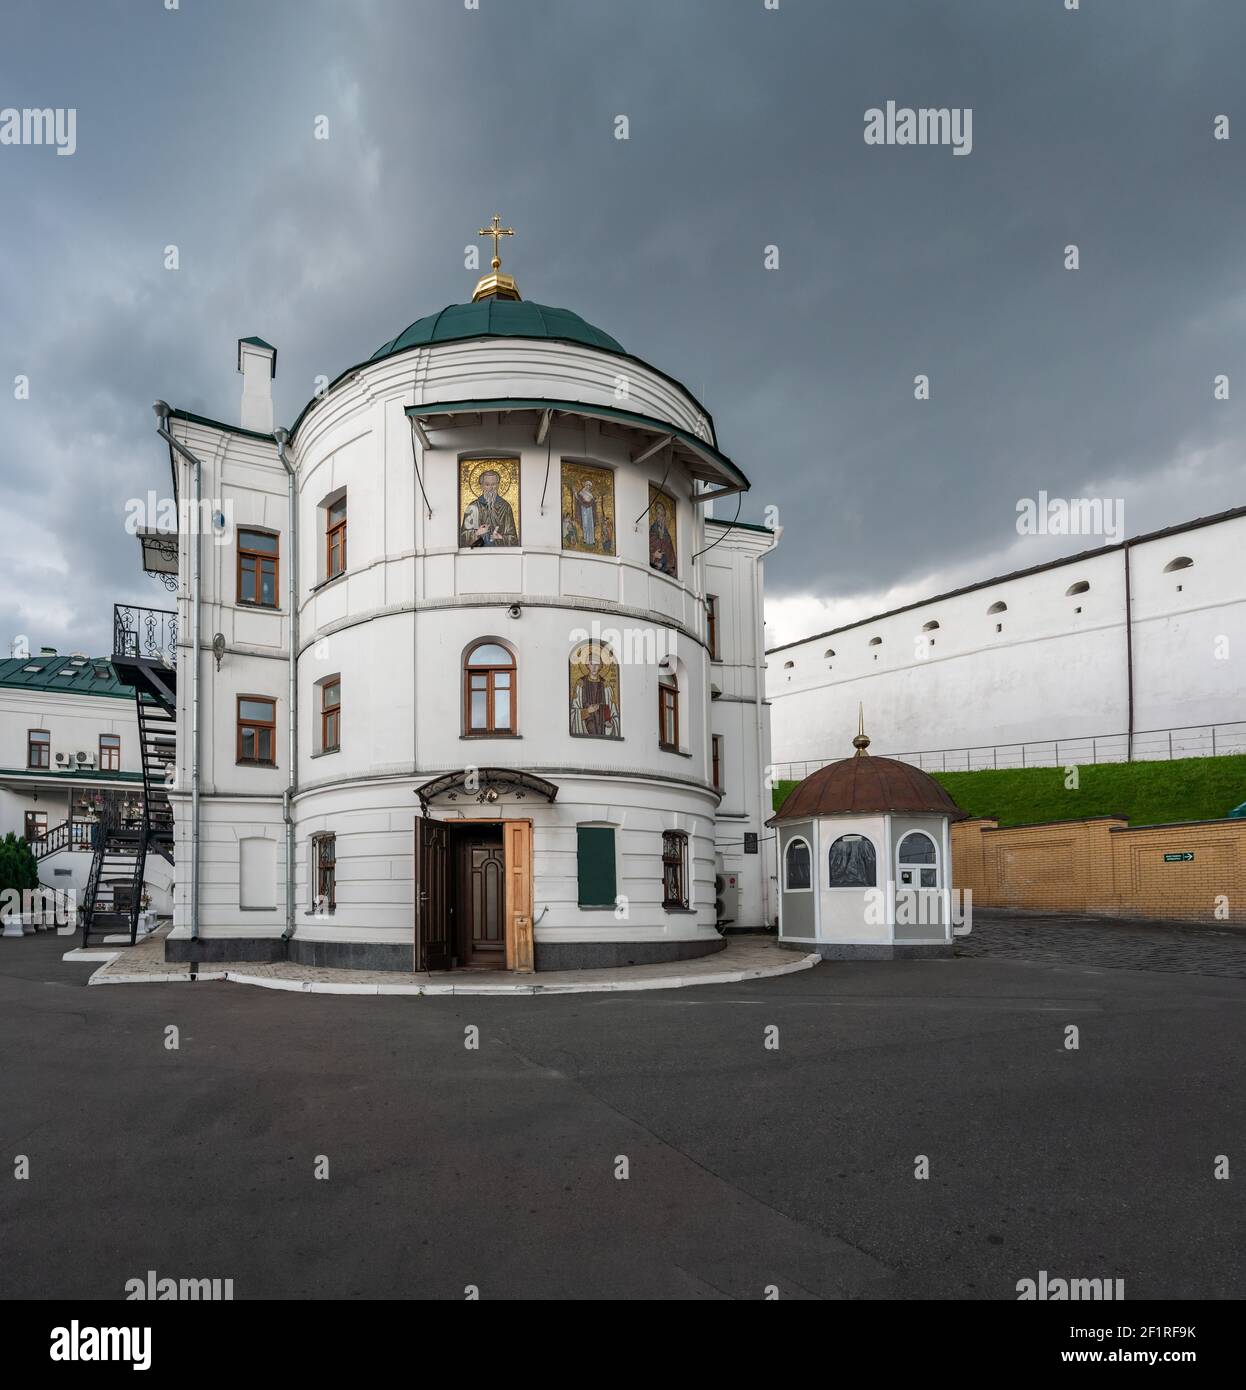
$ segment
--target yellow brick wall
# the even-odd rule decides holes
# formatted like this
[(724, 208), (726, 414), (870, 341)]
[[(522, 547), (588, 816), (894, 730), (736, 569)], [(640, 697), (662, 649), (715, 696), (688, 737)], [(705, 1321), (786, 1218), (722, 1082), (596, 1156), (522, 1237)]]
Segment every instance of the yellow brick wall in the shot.
[[(1246, 924), (1246, 819), (1131, 829), (1123, 819), (1100, 818), (1000, 829), (993, 820), (977, 819), (952, 826), (953, 880), (958, 889), (972, 888), (974, 906)], [(1193, 861), (1164, 862), (1164, 854), (1193, 852)]]

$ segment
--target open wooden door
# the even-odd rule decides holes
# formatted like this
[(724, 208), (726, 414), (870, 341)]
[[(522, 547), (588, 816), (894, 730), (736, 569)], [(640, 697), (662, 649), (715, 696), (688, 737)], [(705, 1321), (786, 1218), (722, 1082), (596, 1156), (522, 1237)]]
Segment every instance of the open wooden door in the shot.
[(448, 970), (451, 962), (449, 899), (448, 892), (449, 872), (448, 828), (442, 823), (421, 816), (415, 821), (414, 842), (414, 970), (418, 972)]
[(503, 840), (505, 861), (506, 954), (507, 968), (518, 973), (532, 973), (534, 969), (534, 955), (532, 909), (532, 822), (528, 820), (505, 820), (503, 824)]

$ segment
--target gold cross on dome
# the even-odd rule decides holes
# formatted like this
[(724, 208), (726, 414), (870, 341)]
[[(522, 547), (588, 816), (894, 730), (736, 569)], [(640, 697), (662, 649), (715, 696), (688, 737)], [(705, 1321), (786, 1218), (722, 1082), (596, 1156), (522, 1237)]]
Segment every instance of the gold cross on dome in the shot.
[(494, 253), (491, 264), (492, 268), (495, 272), (500, 269), (501, 263), (498, 251), (499, 239), (504, 236), (514, 236), (514, 229), (502, 228), (500, 215), (495, 213), (492, 219), (492, 226), (479, 229), (478, 237), (492, 237), (494, 242)]

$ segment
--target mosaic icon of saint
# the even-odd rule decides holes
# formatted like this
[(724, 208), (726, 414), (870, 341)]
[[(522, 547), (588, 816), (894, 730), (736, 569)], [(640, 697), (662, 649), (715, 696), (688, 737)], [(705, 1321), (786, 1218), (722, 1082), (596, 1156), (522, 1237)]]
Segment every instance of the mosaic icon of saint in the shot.
[(587, 548), (598, 549), (601, 545), (603, 519), (601, 501), (595, 494), (591, 478), (586, 477), (581, 480), (580, 486), (574, 494), (573, 501), (575, 512), (575, 518), (581, 545)]
[(519, 545), (518, 532), (511, 504), (499, 494), (500, 474), (493, 470), (486, 470), (479, 477), (480, 493), (464, 511), (461, 527), (461, 545), (471, 548), (513, 546)]
[(662, 573), (673, 576), (677, 573), (676, 552), (669, 525), (670, 511), (668, 505), (659, 500), (653, 507), (653, 518), (649, 531), (650, 566)]
[[(588, 655), (585, 672), (574, 683), (571, 707), (571, 731), (573, 735), (592, 737), (621, 738), (620, 721), (617, 694), (613, 684), (606, 676), (605, 667), (597, 650), (592, 648)], [(617, 678), (617, 665), (614, 669)]]

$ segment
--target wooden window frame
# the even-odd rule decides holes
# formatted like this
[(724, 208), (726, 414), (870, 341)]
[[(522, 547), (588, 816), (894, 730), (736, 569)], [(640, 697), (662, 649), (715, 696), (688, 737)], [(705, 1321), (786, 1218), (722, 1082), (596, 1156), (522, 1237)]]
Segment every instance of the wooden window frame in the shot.
[[(679, 752), (680, 748), (679, 688), (677, 678), (672, 674), (659, 678), (658, 691), (658, 722), (659, 748), (664, 751)], [(667, 715), (669, 711), (673, 742), (665, 739), (668, 724)]]
[[(340, 751), (341, 724), (341, 675), (320, 681), (321, 725), (321, 746), (319, 751), (323, 753), (331, 753)], [(336, 703), (330, 705), (327, 700), (327, 692), (332, 687), (336, 687), (338, 692)], [(334, 737), (330, 741), (329, 730), (330, 721), (334, 721)]]
[[(688, 850), (688, 836), (686, 832), (676, 831), (662, 831), (662, 865), (663, 909), (688, 909), (689, 903), (687, 872)], [(671, 880), (669, 870), (675, 870), (677, 894), (673, 898), (668, 890)], [(676, 853), (667, 852), (669, 844), (675, 844), (679, 847)]]
[[(23, 833), (26, 844), (33, 844), (36, 839), (46, 839), (48, 831), (48, 813), (44, 811), (28, 811), (24, 812)], [(32, 838), (31, 831), (31, 821), (42, 821), (42, 830)]]
[[(98, 749), (98, 766), (100, 771), (121, 771), (121, 735), (109, 734), (100, 734)], [(106, 747), (105, 740), (114, 740)]]
[[(346, 509), (346, 494), (343, 495), (325, 506), (326, 526), (325, 536), (326, 540), (326, 564), (325, 575), (326, 581), (337, 578), (347, 570), (347, 529), (348, 513)], [(333, 512), (340, 504), (343, 508), (343, 516), (341, 521), (335, 524), (332, 521)], [(340, 551), (338, 568), (334, 568), (335, 545)]]
[[(311, 870), (312, 877), (310, 910), (313, 914), (321, 897), (326, 873), (329, 890), (324, 910), (331, 915), (336, 908), (336, 836), (334, 832), (319, 832), (311, 836), (312, 859)], [(326, 845), (331, 847), (331, 854), (327, 862), (322, 849)]]
[[(276, 610), (280, 608), (280, 534), (263, 527), (238, 527), (236, 571), (236, 602), (242, 606)], [(255, 550), (243, 545), (242, 536), (247, 533), (271, 536), (278, 544), (273, 552)], [(243, 594), (243, 562), (245, 558), (252, 558), (256, 563), (255, 576), (255, 599), (246, 599)], [(266, 603), (262, 600), (261, 565), (267, 561), (273, 565), (273, 603)]]
[[(482, 638), (471, 646), (464, 655), (462, 666), (462, 720), (463, 736), (468, 738), (517, 737), (517, 661), (514, 653), (496, 639)], [(472, 721), (472, 676), (485, 676), (486, 728), (475, 728)], [(497, 686), (496, 677), (500, 674), (509, 674), (509, 724), (500, 727), (495, 720)], [(473, 653), (483, 646), (498, 646), (510, 655), (509, 665), (471, 665), (470, 660)]]
[(706, 594), (706, 616), (707, 638), (710, 660), (714, 662), (721, 662), (718, 643), (718, 594)]
[[(50, 770), (52, 761), (51, 737), (49, 731), (41, 729), (28, 729), (27, 742), (27, 769), (42, 770)], [(42, 760), (35, 756), (36, 750), (41, 750)], [(35, 735), (41, 736), (36, 740)]]
[[(277, 767), (276, 754), (276, 715), (277, 709), (275, 697), (253, 694), (239, 694), (236, 698), (236, 764), (242, 766)], [(271, 759), (243, 758), (243, 728), (258, 730), (267, 729), (270, 733)], [(272, 721), (250, 719), (244, 720), (241, 714), (241, 705), (243, 701), (255, 701), (272, 705)]]

